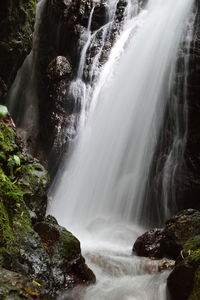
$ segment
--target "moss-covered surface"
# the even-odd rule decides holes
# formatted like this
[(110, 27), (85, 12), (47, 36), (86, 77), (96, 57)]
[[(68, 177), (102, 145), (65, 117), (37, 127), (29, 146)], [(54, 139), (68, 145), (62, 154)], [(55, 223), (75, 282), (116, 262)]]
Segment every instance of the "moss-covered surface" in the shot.
[(30, 51), (32, 43), (33, 33), (35, 19), (36, 7), (36, 0), (10, 0), (8, 1), (1, 1), (0, 6), (0, 77), (7, 83), (13, 79), (15, 74), (11, 74), (12, 72), (16, 73), (18, 66), (19, 68), (28, 52)]
[(49, 179), (47, 172), (33, 157), (23, 152), (19, 145), (13, 122), (9, 116), (0, 119), (0, 299), (30, 299), (35, 298), (42, 299), (46, 294), (48, 299), (53, 299), (57, 291), (74, 286), (76, 284), (87, 284), (95, 281), (95, 277), (92, 271), (86, 266), (85, 261), (81, 254), (80, 243), (72, 234), (58, 224), (55, 218), (50, 216), (45, 218), (45, 213), (47, 201), (46, 195)]
[[(13, 270), (25, 275), (30, 274), (30, 278), (35, 279), (41, 278), (45, 283), (49, 274), (49, 261), (48, 256), (44, 248), (38, 235), (32, 227), (31, 212), (32, 207), (26, 204), (26, 198), (28, 192), (31, 196), (32, 206), (41, 206), (43, 201), (46, 208), (46, 198), (44, 202), (44, 196), (47, 190), (48, 184), (48, 175), (44, 168), (35, 160), (31, 157), (23, 153), (19, 146), (17, 136), (12, 121), (9, 117), (5, 118), (0, 118), (0, 266), (9, 270)], [(0, 277), (0, 293), (3, 282)], [(37, 219), (37, 214), (35, 214)]]
[(181, 254), (182, 254), (184, 264), (191, 266), (194, 270), (194, 284), (192, 293), (189, 299), (190, 300), (199, 300), (200, 298), (200, 235), (199, 235), (190, 239), (185, 243), (184, 248)]
[(174, 269), (168, 278), (168, 286), (172, 300), (200, 300), (200, 235), (198, 235), (193, 237), (186, 241), (181, 252), (179, 257), (176, 262), (175, 268)]

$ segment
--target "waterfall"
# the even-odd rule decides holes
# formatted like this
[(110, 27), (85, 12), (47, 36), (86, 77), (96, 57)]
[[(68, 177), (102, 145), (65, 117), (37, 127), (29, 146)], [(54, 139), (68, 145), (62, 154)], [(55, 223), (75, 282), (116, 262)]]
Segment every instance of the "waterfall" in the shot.
[[(27, 135), (36, 137), (38, 133), (38, 126), (39, 120), (38, 107), (39, 103), (37, 91), (37, 82), (38, 78), (37, 69), (39, 57), (38, 55), (39, 47), (39, 30), (42, 19), (42, 15), (46, 5), (46, 0), (40, 0), (37, 6), (35, 27), (34, 31), (33, 40), (33, 49), (29, 55), (28, 55), (19, 71), (18, 72), (14, 82), (9, 92), (7, 103), (10, 112), (15, 121), (18, 128), (25, 129)], [(28, 139), (28, 136), (25, 137)]]
[[(131, 25), (141, 17), (142, 25), (134, 33), (135, 25), (123, 44), (124, 52), (121, 57), (115, 60), (110, 71), (105, 78), (100, 77), (99, 81), (96, 85), (92, 100), (96, 105), (89, 114), (86, 126), (81, 130), (77, 141), (72, 150), (70, 157), (66, 162), (63, 175), (56, 183), (50, 195), (53, 199), (50, 210), (58, 219), (61, 223), (71, 229), (75, 225), (82, 227), (90, 224), (97, 219), (103, 219), (115, 222), (132, 222), (141, 224), (143, 216), (143, 198), (151, 162), (158, 140), (159, 132), (163, 121), (166, 105), (173, 86), (178, 49), (184, 35), (184, 31), (188, 23), (188, 15), (194, 3), (189, 0), (169, 1), (157, 0), (150, 0), (145, 8), (146, 12), (141, 11), (139, 15), (131, 19)], [(148, 218), (152, 212), (150, 211), (145, 215)]]
[[(84, 127), (87, 117), (89, 108), (93, 97), (94, 87), (96, 85), (102, 65), (102, 57), (104, 53), (105, 47), (110, 46), (111, 42), (113, 38), (111, 36), (112, 32), (116, 26), (115, 17), (116, 12), (117, 8), (118, 0), (112, 0), (107, 3), (106, 8), (107, 21), (105, 25), (102, 26), (96, 30), (92, 31), (91, 28), (93, 16), (95, 9), (96, 5), (102, 1), (94, 1), (90, 14), (87, 28), (81, 35), (79, 43), (81, 48), (80, 61), (78, 69), (76, 78), (72, 82), (70, 86), (69, 93), (69, 97), (75, 98), (76, 105), (81, 107), (82, 112), (79, 121), (79, 128)], [(140, 8), (138, 1), (129, 0), (126, 7), (124, 14), (124, 20), (119, 28), (119, 30), (126, 27), (128, 21), (134, 16), (136, 16)], [(87, 59), (89, 59), (91, 63), (87, 64)], [(95, 53), (93, 56), (93, 51)]]
[[(159, 143), (160, 131), (163, 125), (166, 108), (173, 92), (176, 75), (176, 64), (179, 53), (180, 45), (186, 41), (186, 55), (184, 59), (185, 69), (188, 64), (188, 54), (191, 37), (192, 22), (190, 22), (194, 1), (188, 0), (149, 0), (146, 6), (136, 14), (129, 15), (129, 9), (134, 10), (135, 1), (129, 1), (127, 16), (122, 31), (111, 52), (107, 63), (101, 69), (98, 79), (91, 88), (88, 113), (83, 123), (79, 130), (79, 134), (68, 155), (49, 193), (50, 202), (47, 212), (57, 217), (58, 221), (80, 238), (84, 255), (97, 277), (97, 284), (86, 289), (79, 287), (62, 295), (57, 299), (110, 300), (167, 300), (166, 281), (170, 271), (159, 273), (159, 261), (154, 261), (129, 255), (134, 240), (144, 231), (142, 224), (147, 222), (155, 212), (151, 211), (151, 202), (148, 211), (144, 212), (145, 192), (153, 156)], [(168, 158), (171, 163), (178, 160), (178, 156), (183, 150), (187, 129), (185, 124), (183, 130), (179, 130), (179, 121), (177, 121), (172, 146)], [(166, 203), (163, 203), (154, 220), (158, 220), (161, 212), (163, 223), (169, 212)], [(173, 188), (163, 176), (163, 191)], [(183, 121), (187, 123), (187, 117), (185, 113), (187, 106), (185, 92)], [(164, 175), (170, 173), (166, 162)], [(174, 169), (170, 168), (171, 176)]]

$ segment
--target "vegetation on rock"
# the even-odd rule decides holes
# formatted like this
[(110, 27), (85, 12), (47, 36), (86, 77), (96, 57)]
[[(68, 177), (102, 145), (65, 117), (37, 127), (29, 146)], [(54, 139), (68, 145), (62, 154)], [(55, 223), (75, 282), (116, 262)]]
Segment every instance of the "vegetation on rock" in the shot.
[(175, 268), (174, 269), (168, 278), (168, 287), (172, 300), (198, 300), (200, 297), (200, 279), (199, 275), (200, 265), (200, 235), (198, 235), (189, 239), (184, 245), (179, 257), (176, 262)]
[[(58, 289), (60, 290), (74, 286), (76, 284), (87, 284), (95, 281), (95, 277), (91, 270), (86, 266), (85, 261), (81, 254), (80, 246), (80, 242), (69, 232), (65, 228), (61, 227), (53, 217), (44, 218), (46, 209), (47, 199), (46, 194), (49, 181), (49, 177), (47, 171), (40, 165), (38, 161), (23, 151), (18, 144), (20, 144), (12, 121), (9, 115), (5, 118), (0, 118), (0, 269), (0, 295), (5, 299), (11, 299), (8, 297), (15, 297), (12, 299), (30, 299), (34, 297), (42, 298), (45, 293), (49, 299), (55, 295)], [(39, 283), (36, 288), (34, 282)], [(26, 281), (24, 276), (27, 276)]]

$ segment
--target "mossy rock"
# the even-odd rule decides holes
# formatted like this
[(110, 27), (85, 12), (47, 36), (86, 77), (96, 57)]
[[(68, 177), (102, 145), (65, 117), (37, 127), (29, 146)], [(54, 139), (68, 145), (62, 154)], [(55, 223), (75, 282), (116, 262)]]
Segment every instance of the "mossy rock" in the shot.
[(176, 263), (176, 265), (174, 269), (168, 278), (167, 283), (168, 281), (168, 287), (172, 300), (200, 300), (200, 235), (188, 239), (184, 245), (179, 258)]
[(23, 199), (23, 195), (20, 189), (14, 184), (10, 180), (5, 174), (1, 168), (0, 171), (0, 245), (6, 247), (11, 246), (14, 239), (13, 227), (17, 224), (21, 224), (24, 230), (31, 225), (30, 219), (27, 208), (25, 204)]
[(41, 220), (45, 215), (47, 203), (47, 195), (46, 197), (47, 190), (49, 183), (49, 178), (48, 173), (41, 164), (40, 164), (36, 161), (32, 162), (34, 163), (22, 165), (17, 171), (16, 173), (17, 181), (17, 185), (22, 192), (25, 200), (26, 204), (30, 210), (36, 214), (37, 218)]
[(14, 272), (1, 268), (0, 269), (0, 299), (5, 300), (17, 300), (38, 299), (45, 299), (45, 292), (42, 286), (38, 284), (38, 283), (34, 281), (30, 281), (27, 277), (21, 274)]
[(95, 276), (91, 270), (87, 266), (84, 259), (81, 254), (80, 243), (78, 239), (74, 235), (58, 224), (56, 220), (51, 216), (47, 216), (43, 222), (36, 224), (34, 228), (38, 233), (49, 256), (51, 261), (51, 266), (53, 277), (54, 286), (60, 289), (72, 287), (77, 284), (86, 284), (95, 282)]
[(2, 122), (0, 122), (0, 153), (6, 155), (10, 153), (12, 153), (18, 150), (17, 139), (16, 133), (15, 133), (13, 129), (6, 124)]
[(32, 44), (33, 33), (35, 20), (36, 8), (36, 0), (11, 0), (7, 1), (0, 1), (0, 24), (1, 28), (0, 35), (0, 75), (4, 80), (5, 82), (10, 84), (10, 81), (14, 79), (14, 76), (18, 69), (21, 65), (26, 56), (29, 52), (31, 48)]

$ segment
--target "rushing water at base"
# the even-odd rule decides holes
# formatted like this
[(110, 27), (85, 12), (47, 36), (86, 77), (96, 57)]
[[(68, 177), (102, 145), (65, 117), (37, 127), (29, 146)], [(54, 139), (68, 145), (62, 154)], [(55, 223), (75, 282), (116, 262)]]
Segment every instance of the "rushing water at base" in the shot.
[(94, 272), (97, 278), (97, 283), (87, 288), (83, 287), (78, 287), (58, 297), (58, 300), (167, 300), (166, 293), (166, 279), (169, 274), (169, 271), (160, 272), (160, 267), (163, 263), (163, 261), (155, 261), (131, 255), (131, 245), (133, 241), (143, 230), (139, 227), (122, 224), (103, 223), (100, 221), (92, 225), (92, 226), (87, 233), (83, 231), (79, 233), (78, 237), (83, 241), (82, 248), (84, 249), (83, 254), (86, 259), (87, 263)]
[[(102, 71), (99, 81), (95, 88), (86, 126), (81, 130), (77, 142), (72, 149), (70, 157), (64, 166), (64, 172), (61, 179), (60, 174), (50, 192), (51, 202), (48, 212), (56, 216), (59, 222), (74, 233), (82, 242), (83, 252), (87, 258), (89, 264), (96, 274), (97, 278), (97, 284), (84, 290), (80, 288), (73, 290), (71, 294), (61, 296), (60, 299), (109, 300), (166, 300), (166, 279), (168, 272), (159, 273), (150, 271), (148, 266), (154, 263), (131, 255), (132, 245), (138, 235), (145, 230), (133, 224), (147, 223), (152, 211), (145, 212), (145, 221), (143, 215), (143, 197), (153, 154), (155, 149), (166, 106), (173, 84), (178, 48), (184, 37), (184, 32), (187, 26), (189, 15), (193, 5), (193, 0), (150, 0), (147, 5), (146, 12), (142, 10), (138, 17), (132, 19), (130, 23), (140, 20), (140, 27), (125, 27), (125, 32), (130, 29), (120, 49), (118, 42), (111, 53), (111, 59)], [(112, 55), (117, 48), (121, 55)], [(162, 211), (164, 216), (166, 208), (163, 203)], [(113, 70), (108, 71), (107, 66)]]

